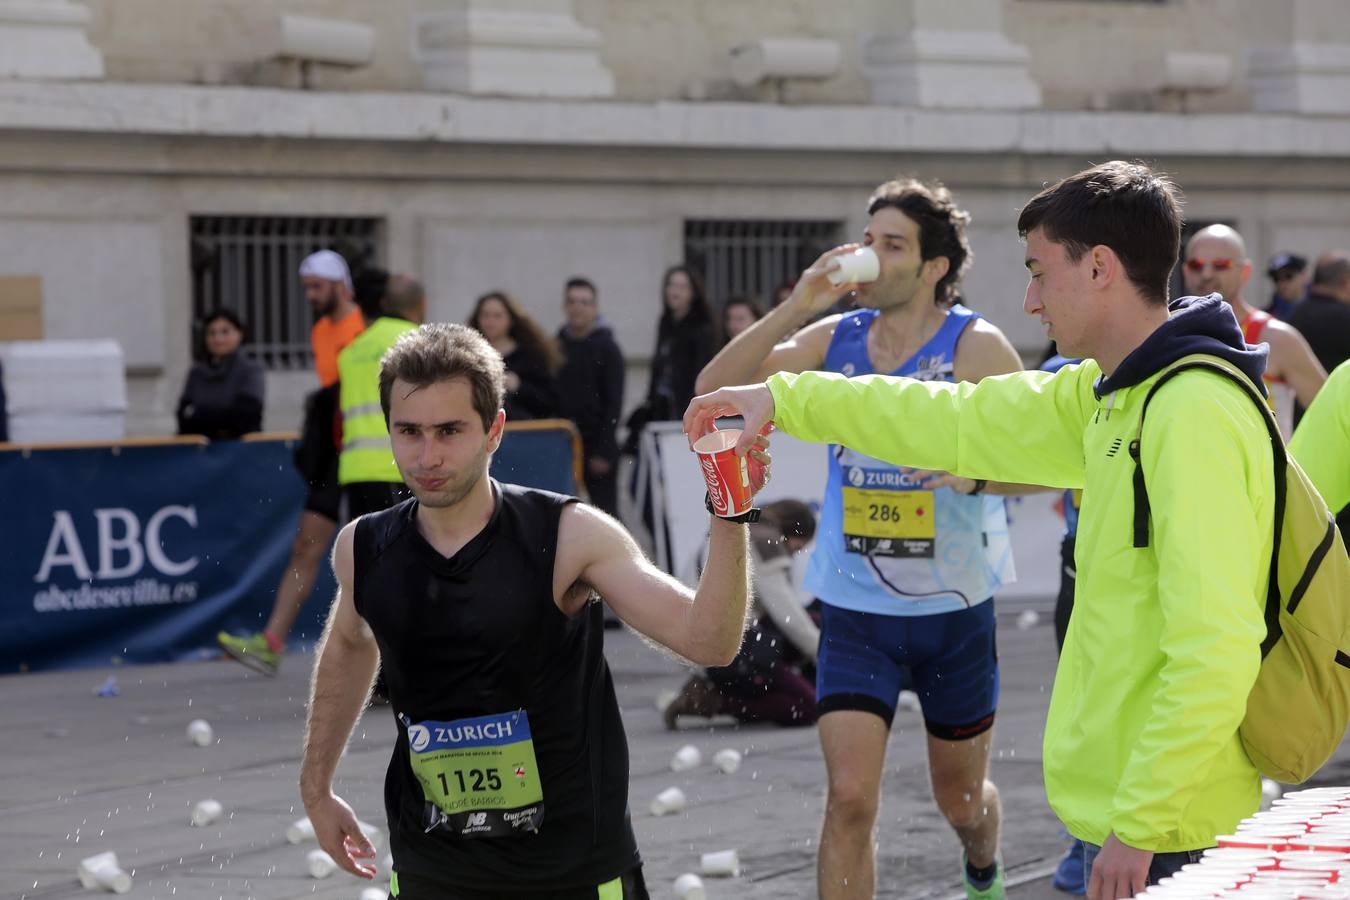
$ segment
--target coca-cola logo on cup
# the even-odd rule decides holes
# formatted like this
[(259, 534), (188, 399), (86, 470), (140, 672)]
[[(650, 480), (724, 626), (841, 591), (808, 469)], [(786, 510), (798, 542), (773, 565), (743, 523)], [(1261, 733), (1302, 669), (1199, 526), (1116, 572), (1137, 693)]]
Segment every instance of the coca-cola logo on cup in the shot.
[(714, 457), (707, 455), (701, 455), (700, 462), (705, 476), (705, 480), (715, 513), (720, 516), (727, 514), (732, 504), (732, 499), (719, 473)]

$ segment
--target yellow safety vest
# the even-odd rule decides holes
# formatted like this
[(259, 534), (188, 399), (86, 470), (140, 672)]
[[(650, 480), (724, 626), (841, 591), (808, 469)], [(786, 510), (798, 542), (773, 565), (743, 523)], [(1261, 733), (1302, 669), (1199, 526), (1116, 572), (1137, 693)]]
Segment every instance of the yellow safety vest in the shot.
[(358, 483), (403, 481), (394, 463), (388, 431), (380, 402), (379, 383), (380, 360), (401, 335), (417, 327), (414, 323), (399, 318), (381, 317), (372, 323), (340, 352), (338, 359), (343, 438), (339, 461), (339, 483), (343, 485)]

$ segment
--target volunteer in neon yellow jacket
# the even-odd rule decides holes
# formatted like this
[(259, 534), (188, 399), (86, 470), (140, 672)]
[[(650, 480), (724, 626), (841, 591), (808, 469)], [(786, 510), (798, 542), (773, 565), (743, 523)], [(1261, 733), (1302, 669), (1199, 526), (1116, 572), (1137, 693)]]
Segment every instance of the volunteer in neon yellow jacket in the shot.
[(776, 374), (764, 385), (724, 389), (694, 400), (685, 416), (686, 430), (695, 434), (710, 415), (744, 414), (747, 436), (770, 418), (787, 433), (813, 441), (839, 443), (896, 464), (947, 471), (966, 477), (1083, 489), (1076, 550), (1077, 597), (1052, 695), (1044, 742), (1045, 783), (1050, 803), (1073, 835), (1086, 843), (1089, 897), (1127, 897), (1174, 871), (1259, 806), (1260, 780), (1236, 733), (1258, 669), (1273, 521), (1273, 458), (1261, 413), (1237, 385), (1206, 371), (1179, 374), (1151, 400), (1140, 449), (1152, 510), (1150, 547), (1134, 549), (1131, 444), (1146, 391), (1164, 365), (1199, 351), (1226, 358), (1260, 386), (1266, 347), (1247, 347), (1231, 311), (1217, 295), (1166, 303), (1168, 278), (1177, 258), (1181, 216), (1172, 184), (1142, 165), (1114, 161), (1088, 170), (1048, 188), (1030, 201), (1018, 221), (1031, 277), (1023, 308), (1041, 319), (1063, 353), (1090, 359), (1054, 373), (1021, 372), (958, 385), (875, 375), (849, 379), (830, 373)]
[(387, 508), (409, 496), (394, 461), (385, 417), (380, 403), (379, 375), (381, 358), (403, 334), (416, 328), (425, 318), (425, 291), (418, 281), (406, 275), (391, 276), (383, 305), (385, 315), (376, 319), (339, 354), (340, 402), (342, 417), (342, 448), (340, 453), (338, 478), (347, 502), (347, 517), (351, 519)]
[[(1333, 372), (1302, 418), (1289, 445), (1290, 452), (1299, 463), (1333, 512), (1342, 511), (1350, 504), (1350, 360), (1340, 364)], [(1347, 516), (1340, 516), (1343, 534), (1346, 528)]]

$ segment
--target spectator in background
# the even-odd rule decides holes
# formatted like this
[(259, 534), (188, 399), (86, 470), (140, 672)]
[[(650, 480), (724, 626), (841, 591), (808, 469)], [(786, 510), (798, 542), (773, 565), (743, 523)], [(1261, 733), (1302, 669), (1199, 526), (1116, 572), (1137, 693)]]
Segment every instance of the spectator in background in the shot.
[(343, 425), (343, 441), (339, 455), (339, 482), (347, 502), (345, 519), (349, 520), (390, 507), (410, 496), (394, 461), (388, 428), (380, 400), (379, 375), (382, 358), (401, 336), (424, 321), (426, 305), (425, 291), (421, 283), (407, 275), (396, 275), (385, 279), (386, 293), (381, 305), (382, 313), (339, 354), (340, 386), (340, 407)]
[(1306, 409), (1327, 377), (1325, 372), (1301, 334), (1293, 327), (1248, 304), (1242, 296), (1253, 269), (1240, 234), (1227, 225), (1217, 224), (1201, 229), (1187, 241), (1182, 273), (1186, 292), (1198, 296), (1217, 294), (1232, 308), (1247, 345), (1268, 344), (1269, 356), (1263, 377), (1269, 400), (1287, 442), (1293, 432), (1295, 402)]
[(3, 372), (3, 367), (0, 365), (0, 444), (9, 441), (7, 415), (7, 402), (4, 389)]
[(1302, 333), (1324, 369), (1330, 372), (1350, 357), (1350, 251), (1337, 250), (1325, 253), (1317, 259), (1307, 298), (1297, 306), (1291, 314), (1289, 322)]
[(625, 360), (609, 326), (599, 315), (597, 288), (585, 277), (573, 277), (566, 282), (563, 300), (564, 324), (557, 334), (564, 361), (556, 379), (561, 414), (577, 426), (582, 441), (585, 483), (591, 503), (612, 516), (617, 516), (617, 471), (619, 456), (616, 431), (622, 407), (625, 376)]
[(390, 276), (387, 270), (376, 267), (354, 267), (352, 277), (354, 298), (365, 320), (371, 322), (384, 315), (383, 303), (386, 297)]
[(665, 271), (662, 280), (662, 310), (652, 360), (647, 400), (628, 418), (629, 435), (625, 446), (625, 453), (636, 454), (638, 437), (648, 421), (676, 421), (694, 395), (694, 383), (703, 366), (711, 360), (717, 346), (714, 331), (714, 321), (700, 278), (685, 265), (676, 265)]
[(191, 367), (177, 407), (178, 433), (182, 435), (202, 435), (211, 439), (233, 439), (260, 430), (265, 394), (263, 369), (258, 362), (239, 351), (247, 336), (246, 328), (238, 316), (230, 310), (216, 309), (203, 320), (203, 354)]
[(558, 414), (558, 401), (554, 377), (562, 362), (561, 353), (538, 325), (520, 306), (518, 302), (502, 291), (494, 290), (479, 297), (467, 324), (482, 334), (502, 357), (506, 368), (504, 408), (510, 421), (552, 417)]
[(724, 346), (741, 333), (763, 317), (764, 311), (757, 301), (750, 297), (739, 296), (728, 299), (724, 304), (722, 314), (722, 345)]
[(811, 507), (799, 500), (785, 499), (764, 505), (759, 523), (749, 525), (749, 545), (754, 562), (751, 568), (752, 620), (735, 660), (729, 666), (712, 668), (691, 677), (663, 714), (667, 729), (676, 730), (679, 716), (731, 715), (741, 722), (772, 722), (781, 726), (809, 726), (817, 720), (815, 688), (801, 670), (802, 665), (815, 665), (820, 631), (799, 600), (792, 576), (792, 556), (811, 542), (817, 526)]
[(1308, 283), (1306, 259), (1293, 253), (1281, 252), (1271, 258), (1267, 271), (1274, 284), (1274, 289), (1269, 306), (1266, 311), (1277, 319), (1287, 322), (1293, 310), (1304, 298)]
[(319, 565), (337, 530), (341, 501), (337, 449), (341, 427), (337, 420), (339, 368), (338, 354), (364, 330), (365, 320), (354, 299), (351, 275), (346, 260), (333, 250), (324, 249), (307, 256), (298, 268), (305, 296), (316, 319), (311, 332), (311, 346), (320, 387), (307, 398), (301, 443), (296, 452), (296, 464), (309, 487), (287, 565), (277, 588), (272, 610), (263, 631), (238, 637), (223, 631), (218, 634), (218, 643), (230, 657), (266, 675), (276, 675), (287, 638), (302, 605), (312, 590)]

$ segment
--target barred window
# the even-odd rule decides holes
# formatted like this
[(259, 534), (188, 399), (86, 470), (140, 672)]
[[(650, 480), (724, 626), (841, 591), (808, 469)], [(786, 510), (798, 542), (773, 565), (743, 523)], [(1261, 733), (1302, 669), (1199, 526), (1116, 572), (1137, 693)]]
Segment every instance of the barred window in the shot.
[(741, 295), (757, 299), (766, 309), (772, 304), (774, 291), (783, 283), (794, 281), (819, 254), (839, 243), (844, 224), (836, 221), (726, 220), (690, 220), (685, 223), (685, 261), (704, 278), (710, 303), (718, 310), (729, 297)]
[(330, 248), (344, 255), (350, 263), (372, 263), (377, 257), (381, 220), (373, 218), (274, 216), (192, 216), (190, 219), (194, 338), (204, 315), (221, 306), (237, 313), (252, 333), (246, 349), (268, 369), (303, 370), (313, 365), (309, 340), (313, 317), (299, 280), (298, 267), (305, 256), (319, 249)]

